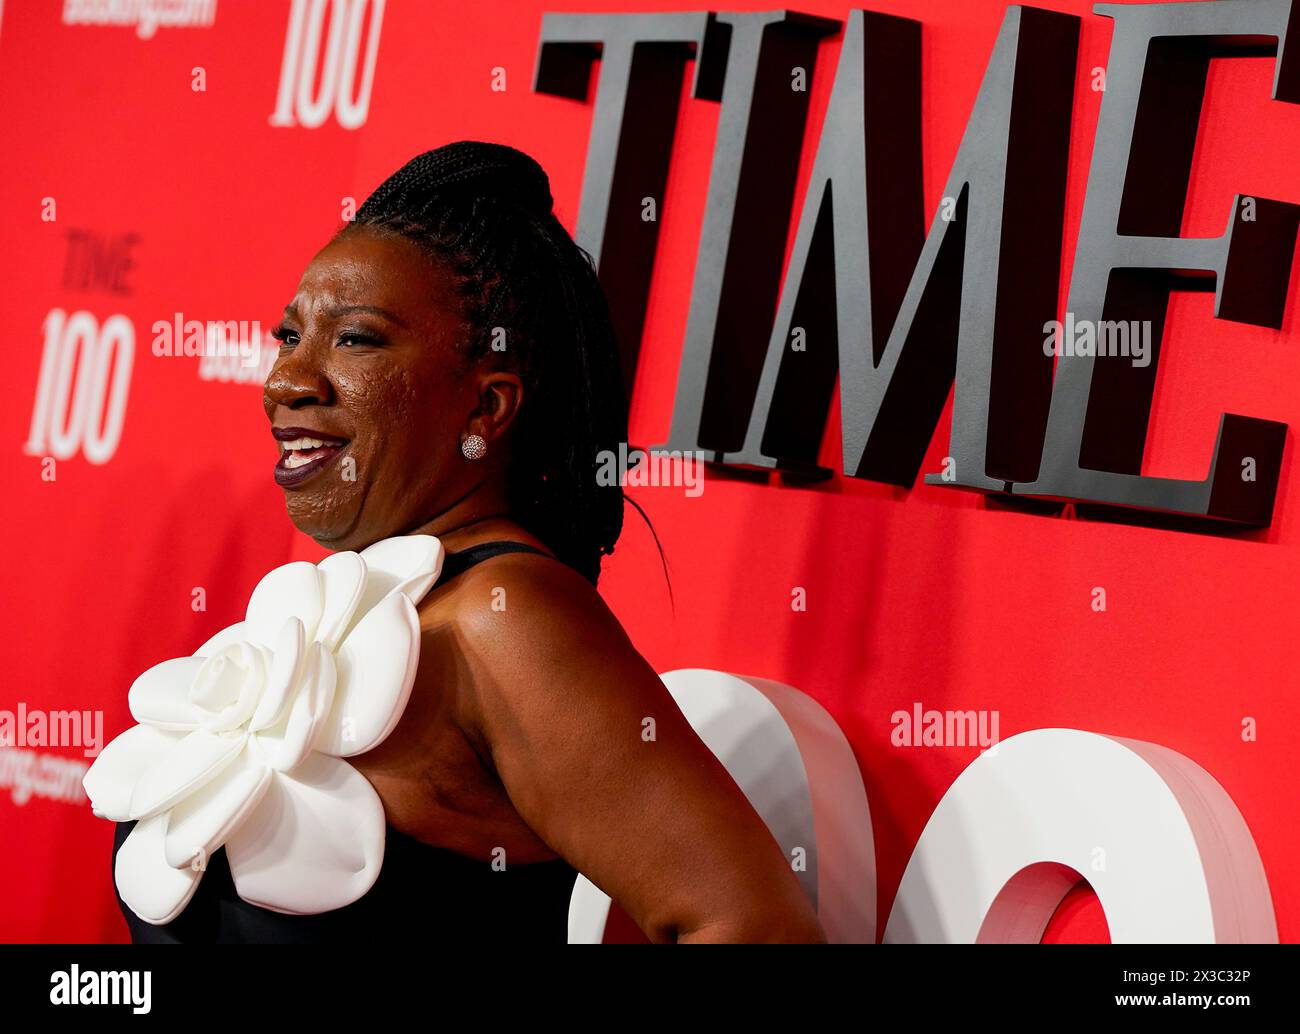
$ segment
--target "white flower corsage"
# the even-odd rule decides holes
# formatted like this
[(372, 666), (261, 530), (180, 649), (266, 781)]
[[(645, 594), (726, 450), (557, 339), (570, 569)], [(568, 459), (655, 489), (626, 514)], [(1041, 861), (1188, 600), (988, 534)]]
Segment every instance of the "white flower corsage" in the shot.
[(245, 620), (218, 633), (191, 656), (166, 661), (145, 671), (130, 688), (129, 708), (137, 724), (109, 743), (90, 767), (83, 784), (96, 815), (113, 821), (139, 820), (116, 856), (115, 881), (122, 899), (140, 919), (155, 925), (173, 921), (191, 900), (212, 853), (224, 846), (237, 893), (245, 901), (280, 913), (309, 914), (341, 908), (369, 891), (382, 866), (387, 825), (377, 791), (344, 758), (371, 750), (391, 733), (407, 704), (417, 668), (421, 636), (415, 606), (434, 584), (442, 568), (444, 549), (434, 536), (414, 535), (385, 539), (360, 552), (337, 552), (316, 565), (301, 561), (277, 567), (260, 581), (249, 600)]

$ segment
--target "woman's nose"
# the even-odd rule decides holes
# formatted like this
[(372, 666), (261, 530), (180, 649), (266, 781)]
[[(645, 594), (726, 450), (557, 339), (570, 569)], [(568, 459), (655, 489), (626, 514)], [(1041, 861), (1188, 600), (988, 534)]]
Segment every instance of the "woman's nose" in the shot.
[(279, 405), (292, 409), (310, 405), (329, 405), (333, 400), (333, 389), (328, 377), (308, 349), (299, 344), (291, 354), (278, 361), (273, 367), (264, 386), (265, 399), (268, 409)]

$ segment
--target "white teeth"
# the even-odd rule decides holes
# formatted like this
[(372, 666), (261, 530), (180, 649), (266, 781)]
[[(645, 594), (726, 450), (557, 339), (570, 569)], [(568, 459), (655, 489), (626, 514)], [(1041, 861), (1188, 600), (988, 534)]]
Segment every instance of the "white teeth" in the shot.
[(292, 440), (280, 442), (283, 450), (282, 461), (283, 468), (290, 470), (304, 466), (321, 457), (309, 455), (323, 448), (337, 449), (346, 443), (334, 442), (328, 442), (305, 436)]

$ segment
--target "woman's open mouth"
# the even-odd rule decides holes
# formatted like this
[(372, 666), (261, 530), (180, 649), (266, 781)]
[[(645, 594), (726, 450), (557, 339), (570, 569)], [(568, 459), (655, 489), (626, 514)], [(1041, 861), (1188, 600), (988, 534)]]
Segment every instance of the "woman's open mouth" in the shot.
[(335, 460), (349, 444), (349, 440), (325, 434), (319, 431), (295, 427), (282, 428), (276, 427), (271, 430), (281, 446), (282, 452), (274, 471), (275, 480), (280, 487), (297, 486), (318, 473)]

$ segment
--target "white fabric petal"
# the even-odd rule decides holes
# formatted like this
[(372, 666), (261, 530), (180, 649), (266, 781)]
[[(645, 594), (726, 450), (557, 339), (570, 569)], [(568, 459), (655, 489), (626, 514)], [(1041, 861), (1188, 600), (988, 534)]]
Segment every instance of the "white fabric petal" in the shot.
[(394, 730), (409, 700), (419, 660), (420, 630), (416, 604), (428, 593), (443, 568), (444, 548), (434, 536), (401, 536), (376, 543), (364, 551), (335, 553), (316, 565), (300, 562), (281, 565), (261, 579), (250, 598), (244, 620), (221, 630), (189, 657), (158, 664), (137, 679), (128, 695), (132, 713), (140, 723), (105, 746), (82, 781), (96, 814), (118, 821), (139, 820), (116, 857), (115, 878), (124, 903), (146, 923), (171, 922), (188, 904), (211, 855), (224, 846), (238, 893), (246, 901), (281, 913), (312, 914), (344, 907), (369, 891), (382, 867), (386, 826), (383, 805), (370, 782), (341, 758), (372, 750)]
[(257, 731), (274, 725), (284, 718), (292, 695), (300, 681), (306, 645), (305, 631), (302, 621), (295, 617), (289, 617), (285, 621), (277, 638), (265, 688), (249, 723), (250, 731)]
[(182, 800), (170, 811), (165, 836), (165, 857), (167, 864), (173, 867), (189, 866), (197, 859), (200, 866), (205, 868), (213, 853), (223, 845), (228, 834), (240, 825), (260, 802), (270, 784), (272, 772), (253, 752), (246, 750), (204, 787)]
[(195, 651), (194, 657), (207, 657), (213, 655), (228, 646), (247, 639), (245, 622), (241, 621), (226, 627), (217, 633)]
[(332, 651), (337, 647), (358, 609), (367, 581), (367, 566), (359, 554), (349, 551), (332, 554), (316, 565), (322, 583), (323, 609), (319, 625), (314, 637)]
[[(215, 732), (226, 732), (242, 727), (247, 723), (258, 705), (266, 682), (271, 656), (266, 648), (243, 642), (234, 648), (239, 658), (230, 670), (236, 677), (237, 696), (218, 711), (210, 712), (200, 727)], [(216, 662), (210, 659), (207, 663)]]
[(283, 565), (269, 572), (256, 586), (249, 601), (245, 623), (248, 639), (266, 647), (272, 648), (287, 616), (296, 616), (302, 621), (308, 640), (313, 638), (320, 619), (322, 605), (320, 579), (315, 565), (302, 561)]
[(371, 595), (371, 585), (386, 586), (382, 595), (395, 590), (403, 591), (417, 604), (432, 586), (440, 572), (444, 558), (444, 550), (439, 538), (427, 535), (408, 535), (384, 539), (366, 548), (360, 555), (365, 564), (368, 576), (367, 597)]
[(188, 731), (197, 728), (209, 714), (190, 700), (189, 689), (197, 673), (205, 662), (201, 657), (183, 657), (165, 661), (150, 668), (136, 679), (128, 693), (129, 710), (137, 722), (172, 731)]
[(202, 871), (187, 867), (178, 869), (168, 865), (164, 856), (164, 839), (168, 816), (162, 814), (139, 821), (118, 851), (114, 868), (115, 883), (124, 903), (142, 920), (153, 925), (165, 924), (175, 919), (190, 901), (202, 876)]
[(218, 735), (204, 730), (196, 730), (183, 737), (142, 774), (133, 790), (130, 804), (131, 818), (147, 818), (166, 810), (206, 784), (239, 756), (248, 738), (245, 732)]
[(384, 598), (367, 613), (344, 641), (337, 654), (338, 682), (333, 708), (314, 749), (334, 756), (345, 757), (362, 753), (380, 744), (396, 726), (409, 698), (419, 660), (420, 636), (418, 616), (413, 603), (404, 593), (398, 592)]
[(385, 820), (382, 803), (370, 783), (346, 762), (314, 752), (292, 774), (276, 772), (266, 796), (246, 821), (227, 838), (225, 848), (238, 895), (247, 902), (278, 912), (294, 914), (318, 913), (342, 907), (365, 895), (377, 878), (384, 858)]
[(256, 734), (258, 744), (265, 751), (270, 767), (281, 771), (292, 771), (312, 752), (314, 743), (330, 716), (336, 688), (336, 669), (333, 655), (320, 643), (313, 643), (309, 649), (301, 687), (294, 698), (289, 714), (280, 726)]
[(207, 713), (209, 718), (237, 700), (248, 673), (247, 668), (253, 661), (253, 652), (256, 648), (245, 642), (230, 645), (217, 654), (203, 659), (200, 668), (191, 682), (187, 694), (189, 700)]
[(142, 724), (131, 727), (108, 743), (91, 764), (83, 779), (83, 785), (95, 815), (116, 822), (129, 821), (131, 794), (140, 776), (157, 762), (169, 749), (184, 737), (181, 733), (162, 731), (151, 726)]
[(427, 594), (441, 571), (445, 554), (442, 544), (435, 536), (413, 535), (389, 538), (368, 546), (360, 555), (365, 564), (367, 575), (365, 589), (353, 623), (357, 623), (384, 597), (395, 591), (403, 591), (416, 605)]

